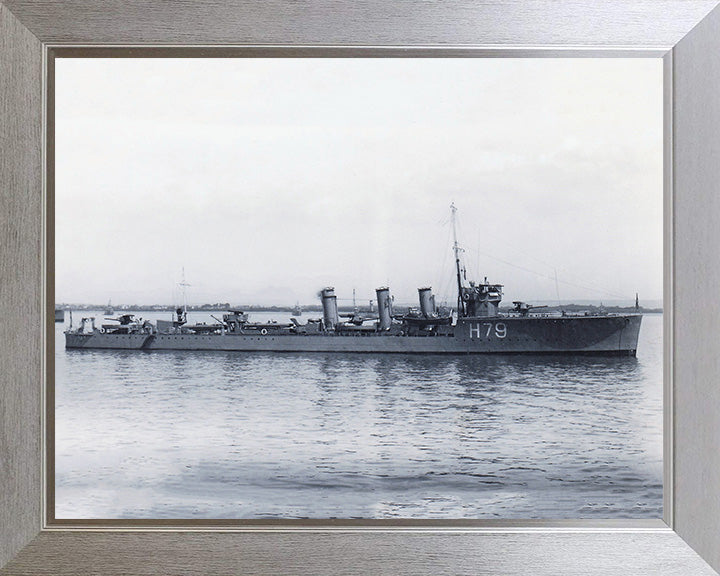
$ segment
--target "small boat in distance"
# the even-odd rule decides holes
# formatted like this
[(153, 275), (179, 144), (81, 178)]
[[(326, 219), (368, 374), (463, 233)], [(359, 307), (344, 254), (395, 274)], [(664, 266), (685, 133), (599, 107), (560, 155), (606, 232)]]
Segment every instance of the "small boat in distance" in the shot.
[(114, 310), (111, 303), (111, 299), (110, 301), (109, 299), (108, 304), (104, 311), (104, 315), (106, 316), (110, 316), (114, 315)]
[(292, 310), (291, 315), (294, 316), (301, 316), (302, 314), (302, 309), (298, 302)]

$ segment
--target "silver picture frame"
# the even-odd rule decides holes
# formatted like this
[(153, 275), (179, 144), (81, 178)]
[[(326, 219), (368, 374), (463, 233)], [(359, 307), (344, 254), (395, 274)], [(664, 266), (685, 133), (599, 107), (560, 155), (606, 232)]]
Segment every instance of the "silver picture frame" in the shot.
[[(289, 3), (216, 0), (200, 3), (127, 0), (65, 1), (0, 0), (0, 343), (0, 574), (226, 574), (230, 573), (357, 574), (479, 573), (492, 574), (711, 574), (720, 567), (720, 415), (720, 341), (714, 330), (718, 312), (716, 286), (720, 285), (720, 229), (715, 222), (720, 206), (716, 183), (720, 180), (720, 9), (717, 0), (622, 0), (604, 3), (506, 0), (446, 3), (409, 0), (394, 3), (353, 1)], [(53, 112), (47, 108), (52, 86), (46, 82), (54, 50), (105, 50), (116, 47), (147, 54), (147, 48), (201, 52), (221, 47), (302, 54), (302, 50), (411, 57), (442, 54), (467, 57), (602, 57), (635, 56), (663, 58), (665, 74), (665, 353), (664, 519), (659, 521), (469, 522), (362, 523), (309, 521), (304, 523), (187, 525), (161, 523), (60, 525), (48, 521), (46, 431), (49, 402), (44, 385), (52, 303), (45, 246), (52, 241), (52, 195), (47, 195), (47, 166), (54, 154), (46, 133)]]

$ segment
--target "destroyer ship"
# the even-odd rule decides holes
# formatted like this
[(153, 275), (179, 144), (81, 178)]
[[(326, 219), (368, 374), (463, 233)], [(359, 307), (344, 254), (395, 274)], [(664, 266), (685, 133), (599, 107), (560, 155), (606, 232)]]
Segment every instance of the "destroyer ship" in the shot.
[(80, 325), (65, 332), (65, 344), (68, 349), (201, 350), (285, 352), (321, 352), (427, 354), (487, 354), (491, 353), (562, 354), (583, 354), (635, 356), (642, 317), (640, 313), (632, 314), (587, 313), (577, 314), (536, 312), (533, 306), (517, 301), (510, 310), (500, 311), (504, 285), (487, 282), (487, 277), (481, 282), (467, 281), (455, 230), (455, 206), (452, 212), (457, 301), (455, 310), (436, 306), (431, 287), (418, 288), (419, 306), (401, 314), (395, 314), (389, 288), (385, 286), (376, 289), (377, 311), (368, 316), (358, 312), (340, 316), (334, 287), (321, 289), (322, 317), (301, 323), (294, 316), (289, 323), (253, 322), (243, 310), (230, 310), (213, 324), (188, 324), (186, 308), (177, 309), (173, 320), (143, 321), (130, 314), (110, 319), (111, 323), (97, 326), (94, 318), (83, 318)]

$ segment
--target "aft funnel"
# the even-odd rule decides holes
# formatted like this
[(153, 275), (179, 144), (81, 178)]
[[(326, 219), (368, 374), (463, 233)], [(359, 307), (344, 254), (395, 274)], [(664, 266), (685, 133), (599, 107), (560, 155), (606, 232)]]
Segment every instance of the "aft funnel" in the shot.
[(324, 325), (326, 330), (334, 330), (336, 325), (338, 324), (338, 319), (337, 298), (334, 292), (334, 287), (323, 288), (321, 292)]

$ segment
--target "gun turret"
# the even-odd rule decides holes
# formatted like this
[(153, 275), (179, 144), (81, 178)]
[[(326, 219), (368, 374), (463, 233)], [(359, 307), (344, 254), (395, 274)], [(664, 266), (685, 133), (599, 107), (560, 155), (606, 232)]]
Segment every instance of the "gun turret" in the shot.
[(546, 305), (538, 305), (540, 306), (531, 305), (521, 301), (514, 301), (513, 303), (514, 307), (513, 311), (522, 315), (525, 316), (529, 313), (530, 310), (539, 309), (549, 307)]

